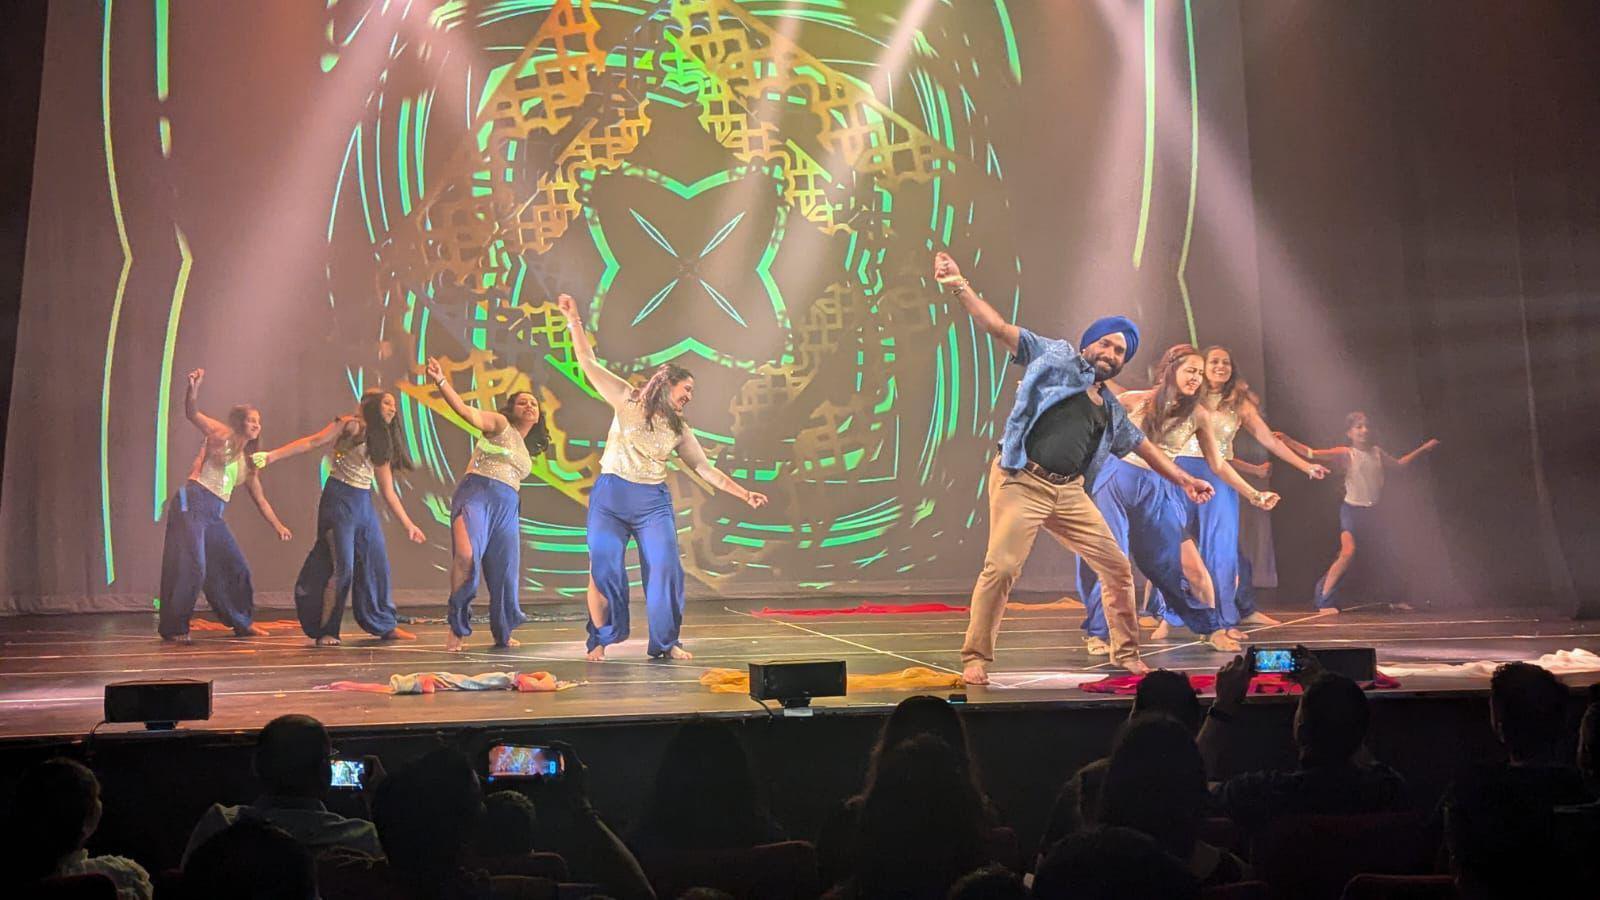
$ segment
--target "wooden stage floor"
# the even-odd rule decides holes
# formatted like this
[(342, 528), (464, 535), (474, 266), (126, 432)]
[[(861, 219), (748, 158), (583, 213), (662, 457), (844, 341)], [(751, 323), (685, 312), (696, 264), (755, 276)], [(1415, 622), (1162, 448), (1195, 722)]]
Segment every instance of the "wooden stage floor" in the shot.
[[(765, 715), (746, 695), (710, 693), (697, 680), (707, 667), (743, 668), (751, 660), (843, 658), (853, 674), (890, 672), (913, 666), (957, 673), (965, 612), (817, 617), (756, 616), (756, 610), (854, 604), (812, 597), (793, 601), (690, 601), (683, 638), (696, 659), (680, 662), (648, 661), (642, 635), (612, 649), (612, 659), (599, 665), (583, 660), (585, 631), (575, 605), (528, 606), (529, 613), (568, 620), (530, 624), (519, 630), (520, 648), (493, 651), (485, 626), (474, 634), (477, 644), (461, 654), (443, 650), (443, 624), (413, 626), (419, 640), (384, 643), (368, 638), (349, 622), (344, 645), (317, 649), (296, 630), (250, 639), (197, 631), (192, 646), (162, 644), (155, 635), (153, 613), (0, 618), (0, 740), (82, 736), (101, 720), (103, 684), (131, 679), (194, 678), (214, 680), (214, 718), (184, 726), (192, 731), (248, 731), (285, 712), (309, 713), (338, 729), (368, 729), (547, 722), (570, 724), (668, 719), (692, 714)], [(1532, 659), (1562, 649), (1600, 650), (1600, 624), (1514, 611), (1422, 612), (1356, 609), (1334, 617), (1275, 610), (1284, 624), (1250, 629), (1253, 642), (1377, 648), (1380, 665)], [(970, 705), (1068, 705), (1119, 701), (1063, 685), (1063, 674), (1114, 671), (1082, 649), (1079, 609), (1008, 612), (994, 672), (1009, 687), (967, 688)], [(393, 674), (434, 671), (469, 673), (546, 670), (579, 686), (559, 693), (469, 692), (400, 697), (318, 689), (333, 680), (384, 682)], [(1185, 637), (1144, 647), (1153, 666), (1211, 673), (1227, 658)], [(1391, 696), (1486, 690), (1487, 679), (1412, 675)], [(816, 702), (817, 713), (880, 712), (906, 695), (878, 691)], [(1594, 672), (1563, 679), (1576, 686), (1600, 679)], [(275, 620), (287, 611), (262, 610), (261, 620)], [(966, 598), (919, 598), (963, 606)], [(102, 728), (101, 733), (139, 729), (119, 724)]]

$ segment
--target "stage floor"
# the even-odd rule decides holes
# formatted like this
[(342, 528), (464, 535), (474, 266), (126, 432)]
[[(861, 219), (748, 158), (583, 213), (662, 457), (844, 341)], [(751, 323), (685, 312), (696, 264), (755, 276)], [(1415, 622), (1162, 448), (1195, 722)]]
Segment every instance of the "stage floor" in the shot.
[[(244, 640), (225, 632), (195, 632), (193, 645), (166, 645), (156, 638), (153, 613), (0, 618), (0, 739), (83, 736), (101, 719), (103, 684), (130, 679), (193, 678), (214, 680), (214, 718), (185, 725), (192, 730), (231, 731), (254, 729), (282, 713), (309, 713), (335, 728), (371, 729), (562, 720), (568, 723), (665, 719), (689, 714), (764, 715), (744, 694), (713, 694), (697, 681), (711, 667), (743, 668), (749, 660), (843, 658), (852, 674), (894, 672), (913, 665), (956, 674), (966, 613), (758, 617), (757, 610), (855, 605), (810, 596), (794, 601), (690, 601), (683, 635), (693, 661), (649, 661), (642, 636), (616, 647), (605, 664), (584, 661), (584, 626), (577, 606), (528, 606), (528, 612), (565, 621), (532, 623), (517, 631), (522, 647), (493, 651), (486, 627), (478, 628), (468, 652), (446, 652), (443, 624), (411, 626), (419, 640), (387, 643), (368, 638), (349, 622), (343, 646), (316, 649), (297, 629)], [(1248, 629), (1255, 643), (1377, 647), (1380, 666), (1532, 659), (1561, 649), (1600, 649), (1600, 622), (1467, 611), (1448, 613), (1355, 609), (1333, 617), (1278, 610), (1282, 625)], [(1009, 611), (1002, 631), (995, 675), (1009, 687), (967, 688), (968, 702), (975, 705), (1040, 704), (1067, 705), (1124, 701), (1065, 686), (1065, 673), (1114, 673), (1112, 666), (1085, 653), (1078, 629), (1080, 609)], [(441, 670), (467, 674), (506, 670), (547, 671), (579, 686), (557, 693), (455, 692), (421, 696), (394, 696), (318, 689), (335, 680), (385, 682), (394, 674)], [(1184, 639), (1144, 644), (1145, 657), (1153, 666), (1212, 673), (1225, 659), (1179, 630)], [(1413, 676), (1388, 695), (1486, 690), (1486, 677)], [(876, 692), (816, 701), (817, 713), (878, 712), (905, 696), (903, 692)], [(1599, 672), (1563, 678), (1575, 686), (1600, 679)], [(963, 606), (966, 598), (917, 598)], [(102, 727), (101, 732), (138, 730), (138, 725)], [(286, 611), (262, 610), (261, 620), (272, 620)]]

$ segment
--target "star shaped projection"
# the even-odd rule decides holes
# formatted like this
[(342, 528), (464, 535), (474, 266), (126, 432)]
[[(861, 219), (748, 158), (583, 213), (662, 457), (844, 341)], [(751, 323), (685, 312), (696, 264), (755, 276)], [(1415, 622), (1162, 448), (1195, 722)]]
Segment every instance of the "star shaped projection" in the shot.
[(677, 274), (652, 296), (633, 319), (629, 326), (637, 326), (657, 310), (678, 285), (685, 280), (694, 280), (720, 309), (741, 327), (748, 328), (748, 324), (729, 300), (703, 277), (700, 264), (728, 238), (738, 226), (746, 213), (739, 212), (715, 232), (702, 250), (693, 257), (682, 256), (660, 230), (636, 210), (630, 208), (629, 213), (648, 237), (679, 263)]

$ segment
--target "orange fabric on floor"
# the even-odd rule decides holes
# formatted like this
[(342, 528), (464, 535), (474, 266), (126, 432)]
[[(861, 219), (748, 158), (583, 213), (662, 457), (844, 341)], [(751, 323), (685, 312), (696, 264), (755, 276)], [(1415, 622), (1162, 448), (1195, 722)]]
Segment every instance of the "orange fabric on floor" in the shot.
[[(956, 688), (961, 685), (960, 675), (937, 672), (924, 667), (909, 667), (898, 672), (847, 675), (847, 691), (854, 692)], [(700, 683), (713, 693), (748, 693), (750, 687), (748, 672), (734, 669), (717, 668), (705, 671), (699, 678)]]
[[(277, 620), (269, 622), (255, 622), (254, 624), (270, 634), (283, 631), (297, 632), (301, 630), (300, 624), (294, 620)], [(221, 623), (204, 619), (197, 618), (190, 621), (190, 631), (201, 632), (232, 632), (232, 628)]]

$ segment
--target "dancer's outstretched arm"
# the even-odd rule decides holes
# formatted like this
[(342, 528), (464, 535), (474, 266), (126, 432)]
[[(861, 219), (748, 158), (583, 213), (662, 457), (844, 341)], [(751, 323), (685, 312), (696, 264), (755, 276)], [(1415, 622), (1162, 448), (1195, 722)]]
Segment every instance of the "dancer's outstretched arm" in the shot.
[(604, 400), (615, 409), (619, 407), (629, 399), (633, 392), (632, 385), (600, 364), (596, 357), (592, 343), (577, 312), (575, 300), (569, 294), (561, 294), (557, 301), (558, 307), (566, 319), (576, 357), (585, 375)]
[(332, 444), (343, 434), (352, 433), (357, 426), (355, 416), (342, 416), (335, 419), (321, 430), (293, 441), (267, 452), (253, 454), (252, 461), (257, 468), (262, 468), (281, 460)]
[(1197, 425), (1196, 434), (1203, 455), (1208, 465), (1221, 479), (1247, 498), (1251, 505), (1264, 510), (1270, 510), (1278, 503), (1279, 495), (1269, 491), (1259, 491), (1243, 479), (1228, 461), (1222, 457), (1212, 424), (1212, 412), (1203, 405), (1197, 405), (1194, 413)]
[(764, 494), (748, 490), (711, 464), (699, 442), (694, 436), (692, 430), (686, 428), (677, 445), (678, 456), (694, 471), (710, 484), (737, 497), (754, 509), (759, 508), (767, 503), (768, 499)]
[(1385, 465), (1408, 467), (1412, 462), (1436, 448), (1441, 443), (1436, 439), (1429, 439), (1420, 446), (1398, 458), (1393, 457), (1385, 451), (1382, 452)]
[(424, 543), (425, 535), (409, 517), (395, 489), (391, 464), (383, 463), (374, 467), (375, 478), (381, 495), (390, 511), (406, 530), (408, 539), (415, 543)]
[(1323, 479), (1330, 471), (1325, 467), (1309, 461), (1301, 454), (1297, 453), (1273, 432), (1260, 414), (1255, 404), (1246, 400), (1239, 407), (1240, 419), (1245, 428), (1265, 449), (1287, 462), (1312, 479)]
[(460, 396), (451, 384), (440, 361), (436, 358), (428, 358), (426, 366), (426, 376), (435, 383), (446, 402), (457, 415), (485, 435), (497, 434), (509, 426), (509, 422), (503, 415), (491, 410), (481, 410), (468, 405)]
[(962, 306), (981, 328), (998, 339), (1013, 353), (1017, 351), (1020, 340), (1020, 329), (1016, 325), (1006, 321), (997, 310), (978, 295), (967, 280), (963, 278), (956, 263), (948, 253), (941, 251), (934, 257), (934, 277), (939, 283), (957, 285), (956, 295)]
[(1350, 451), (1349, 446), (1339, 446), (1323, 449), (1314, 448), (1281, 432), (1273, 432), (1274, 436), (1295, 452), (1311, 460), (1325, 460), (1343, 462), (1347, 462)]
[(262, 516), (275, 531), (282, 542), (292, 541), (292, 533), (279, 519), (266, 496), (259, 472), (252, 466), (247, 465), (244, 485)]
[(205, 373), (205, 369), (195, 369), (189, 373), (185, 397), (185, 417), (206, 437), (225, 442), (232, 434), (232, 430), (228, 425), (202, 413), (198, 408), (198, 393)]

